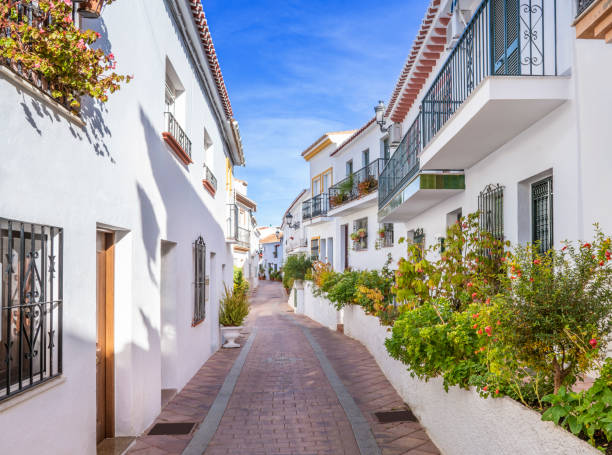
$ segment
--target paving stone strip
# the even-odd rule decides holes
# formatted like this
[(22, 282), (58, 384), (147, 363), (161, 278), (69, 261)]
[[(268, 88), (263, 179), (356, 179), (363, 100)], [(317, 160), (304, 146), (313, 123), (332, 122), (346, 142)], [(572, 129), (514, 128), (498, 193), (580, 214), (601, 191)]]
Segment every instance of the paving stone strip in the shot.
[(184, 455), (201, 455), (205, 451), (217, 430), (235, 387), (237, 381), (256, 336), (257, 329), (253, 328), (250, 335), (225, 380), (206, 417), (194, 434), (188, 445), (182, 453)]
[(347, 390), (323, 351), (321, 347), (312, 335), (307, 327), (300, 325), (301, 328), (306, 338), (310, 344), (330, 384), (334, 390), (351, 424), (361, 455), (380, 455), (381, 452), (372, 433), (369, 422), (364, 417), (352, 396)]

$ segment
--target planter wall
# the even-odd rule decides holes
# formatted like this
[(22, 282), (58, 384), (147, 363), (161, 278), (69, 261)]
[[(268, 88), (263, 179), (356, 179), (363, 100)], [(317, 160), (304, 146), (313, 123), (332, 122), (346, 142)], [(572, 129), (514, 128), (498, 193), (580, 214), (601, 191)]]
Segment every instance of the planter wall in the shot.
[[(353, 306), (343, 309), (344, 333), (362, 343), (374, 357), (388, 380), (419, 419), (433, 441), (445, 455), (472, 455), (476, 452), (500, 455), (574, 455), (578, 454), (591, 455), (602, 454), (590, 445), (550, 422), (542, 421), (539, 413), (535, 412), (508, 398), (492, 399), (483, 399), (474, 391), (452, 388), (446, 393), (439, 378), (425, 382), (411, 377), (403, 364), (389, 356), (383, 342), (388, 336), (388, 328), (380, 325), (376, 317), (366, 315), (362, 308)], [(326, 300), (312, 296), (310, 282), (304, 299), (313, 307), (307, 314), (326, 303), (330, 307), (326, 310), (322, 308), (322, 315), (326, 315), (332, 307)], [(311, 317), (318, 322), (328, 316)]]
[[(303, 298), (304, 302), (303, 309), (303, 314), (304, 314), (317, 322), (333, 330), (337, 330), (337, 324), (342, 323), (342, 319), (341, 312), (337, 311), (329, 302), (327, 299), (314, 296), (312, 292), (312, 283), (305, 280), (304, 285)], [(301, 312), (301, 308), (298, 308), (298, 312)]]

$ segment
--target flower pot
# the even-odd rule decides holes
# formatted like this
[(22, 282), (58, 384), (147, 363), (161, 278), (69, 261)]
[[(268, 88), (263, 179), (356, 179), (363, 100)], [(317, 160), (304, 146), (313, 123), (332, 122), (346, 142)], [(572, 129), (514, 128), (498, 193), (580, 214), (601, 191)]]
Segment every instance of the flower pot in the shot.
[(360, 238), (364, 238), (366, 235), (366, 233), (364, 232), (359, 232), (359, 236)]
[(233, 327), (228, 327), (222, 326), (221, 331), (223, 338), (225, 342), (222, 347), (225, 348), (236, 348), (241, 346), (234, 341), (240, 336), (240, 332), (243, 326)]
[(89, 18), (99, 18), (103, 4), (104, 4), (104, 0), (88, 0), (81, 2), (79, 7), (77, 11), (82, 17)]

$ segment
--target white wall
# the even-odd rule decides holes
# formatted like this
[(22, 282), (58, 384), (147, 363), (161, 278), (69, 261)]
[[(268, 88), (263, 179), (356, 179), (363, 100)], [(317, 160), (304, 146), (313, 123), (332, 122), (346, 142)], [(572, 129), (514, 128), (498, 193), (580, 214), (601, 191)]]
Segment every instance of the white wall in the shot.
[[(96, 392), (95, 387), (96, 291), (95, 236), (98, 223), (119, 229), (116, 257), (115, 322), (116, 435), (136, 435), (145, 429), (159, 412), (162, 383), (160, 301), (161, 239), (175, 242), (175, 301), (168, 318), (177, 352), (181, 354), (174, 377), (162, 386), (180, 389), (217, 348), (218, 288), (223, 280), (231, 282), (231, 253), (224, 240), (225, 193), (219, 190), (214, 198), (202, 187), (204, 126), (212, 137), (215, 156), (213, 171), (221, 189), (225, 186), (225, 143), (210, 105), (197, 81), (163, 0), (136, 0), (107, 7), (101, 20), (84, 23), (101, 32), (104, 49), (115, 53), (118, 72), (135, 75), (134, 81), (113, 95), (105, 106), (85, 100), (82, 115), (87, 125), (83, 130), (55, 113), (52, 109), (0, 77), (0, 135), (7, 141), (1, 149), (0, 193), (13, 196), (0, 198), (0, 216), (65, 228), (64, 256), (64, 383), (8, 409), (0, 408), (0, 426), (6, 430), (2, 442), (5, 453), (33, 453), (44, 447), (47, 454), (95, 453)], [(170, 59), (187, 91), (185, 129), (192, 141), (193, 164), (186, 168), (160, 138), (164, 125), (164, 90), (166, 57)], [(207, 263), (207, 273), (214, 277), (205, 321), (193, 328), (193, 243), (199, 234), (205, 238), (208, 254), (215, 253), (214, 271)], [(19, 431), (8, 431), (25, 422), (38, 430), (25, 439)], [(190, 17), (186, 1), (183, 10)], [(134, 40), (135, 29), (140, 39)]]
[(304, 285), (304, 314), (310, 318), (332, 330), (337, 330), (337, 324), (342, 322), (341, 311), (337, 311), (329, 301), (323, 297), (315, 297), (312, 292), (313, 286), (311, 282), (305, 280)]

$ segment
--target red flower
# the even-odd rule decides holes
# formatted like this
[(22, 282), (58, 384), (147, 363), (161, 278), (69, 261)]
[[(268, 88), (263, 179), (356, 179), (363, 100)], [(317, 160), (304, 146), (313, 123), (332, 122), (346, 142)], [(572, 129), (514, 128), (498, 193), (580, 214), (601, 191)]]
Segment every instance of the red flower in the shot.
[(477, 329), (478, 328), (478, 324), (477, 323), (473, 325), (473, 329)]
[(483, 389), (484, 391), (488, 391), (488, 386), (485, 386)]
[(477, 293), (475, 292), (473, 293), (472, 294), (472, 299), (475, 299), (477, 297)]
[(467, 283), (467, 287), (472, 287), (473, 285), (473, 283), (469, 282)]
[(534, 282), (534, 279), (532, 277), (528, 280), (531, 282)]
[(485, 349), (484, 345), (483, 347), (480, 347), (480, 352), (483, 352)]
[(536, 259), (532, 262), (536, 265), (538, 265), (542, 262), (538, 259)]
[(590, 249), (591, 248), (591, 244), (587, 242), (588, 243), (585, 243), (581, 246), (584, 248)]
[(567, 246), (563, 246), (562, 249), (562, 251), (565, 251), (567, 248)]
[(496, 323), (498, 326), (501, 325), (501, 321), (499, 319)]
[(479, 334), (477, 335), (482, 335), (483, 333), (482, 329), (479, 329), (477, 333)]
[(492, 329), (491, 328), (490, 326), (486, 326), (485, 329), (485, 333), (486, 331), (489, 335), (490, 334)]
[(473, 314), (472, 317), (474, 319), (478, 318), (479, 317), (479, 313), (475, 313), (477, 314)]
[(495, 392), (495, 394), (499, 394), (499, 389), (496, 389)]
[(589, 341), (589, 345), (590, 344), (592, 348), (595, 348), (596, 347), (598, 343), (596, 339), (594, 338), (593, 338)]
[(599, 265), (602, 266), (604, 265), (604, 261), (602, 259), (600, 262), (599, 260)]

